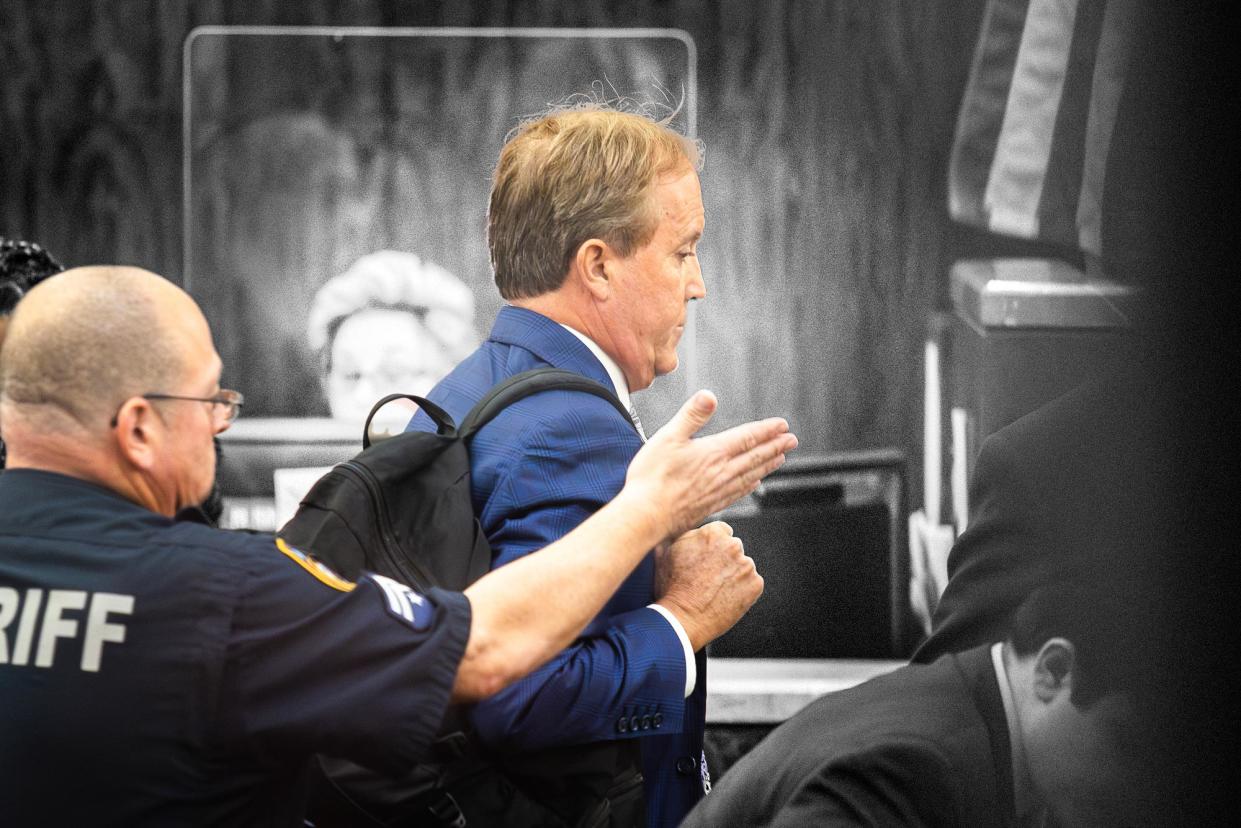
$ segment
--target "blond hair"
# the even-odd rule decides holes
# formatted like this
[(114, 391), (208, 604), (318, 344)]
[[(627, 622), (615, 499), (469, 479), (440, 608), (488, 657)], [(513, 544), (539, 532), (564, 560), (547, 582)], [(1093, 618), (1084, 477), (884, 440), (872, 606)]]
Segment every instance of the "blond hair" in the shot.
[(640, 112), (620, 111), (607, 104), (593, 102), (559, 107), (520, 125), (507, 139), (494, 173), (488, 213), (488, 241), (494, 277), (500, 293), (505, 299), (531, 298), (561, 287), (571, 258), (582, 243), (593, 238), (602, 239), (624, 257), (650, 240), (659, 221), (649, 195), (658, 178), (683, 166), (699, 169), (701, 153), (698, 143), (673, 130), (666, 120), (658, 121)]

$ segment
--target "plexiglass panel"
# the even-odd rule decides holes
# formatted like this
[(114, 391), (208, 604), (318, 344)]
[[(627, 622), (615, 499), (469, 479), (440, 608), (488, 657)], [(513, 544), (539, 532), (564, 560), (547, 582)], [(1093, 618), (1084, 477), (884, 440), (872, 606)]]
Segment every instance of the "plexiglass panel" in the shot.
[[(695, 136), (696, 89), (694, 44), (684, 32), (658, 30), (343, 29), (211, 26), (193, 31), (185, 44), (184, 183), (185, 254), (183, 283), (205, 309), (225, 366), (223, 383), (246, 394), (244, 416), (226, 433), (219, 477), (225, 505), (222, 526), (275, 530), (325, 467), (357, 451), (363, 417), (373, 402), (389, 392), (423, 393), (484, 338), (502, 301), (492, 282), (485, 239), (485, 216), (492, 169), (506, 136), (522, 119), (576, 96), (631, 100)], [(643, 397), (657, 410), (674, 406), (694, 374), (693, 314), (681, 346), (682, 370)], [(387, 408), (375, 433), (402, 429), (412, 408)]]
[[(356, 422), (357, 412), (388, 391), (422, 391), (484, 337), (501, 301), (491, 279), (484, 233), (489, 176), (506, 135), (521, 119), (578, 93), (631, 98), (675, 114), (674, 125), (694, 135), (695, 91), (693, 44), (685, 33), (660, 30), (307, 29), (212, 27), (193, 31), (185, 46), (185, 285), (205, 309), (225, 365), (225, 382), (246, 394), (245, 418), (329, 417)], [(414, 308), (415, 315), (361, 311), (369, 305)], [(692, 334), (682, 346), (683, 370), (692, 370)]]

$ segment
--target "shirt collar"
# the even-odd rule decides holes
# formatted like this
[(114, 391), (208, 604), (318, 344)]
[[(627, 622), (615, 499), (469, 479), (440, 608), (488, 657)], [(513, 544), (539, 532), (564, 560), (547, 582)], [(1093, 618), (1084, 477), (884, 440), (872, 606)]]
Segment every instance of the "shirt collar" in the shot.
[(590, 349), (606, 370), (621, 403), (629, 410), (633, 409), (629, 388), (625, 377), (619, 365), (590, 338), (584, 334), (566, 325), (559, 323), (566, 330), (571, 333)]
[(1017, 711), (1004, 660), (1004, 644), (998, 641), (991, 648), (992, 662), (1000, 692), (1006, 719), (1011, 749), (1014, 808), (1019, 823), (1033, 811), (1036, 805), (1030, 789), (1027, 762)]

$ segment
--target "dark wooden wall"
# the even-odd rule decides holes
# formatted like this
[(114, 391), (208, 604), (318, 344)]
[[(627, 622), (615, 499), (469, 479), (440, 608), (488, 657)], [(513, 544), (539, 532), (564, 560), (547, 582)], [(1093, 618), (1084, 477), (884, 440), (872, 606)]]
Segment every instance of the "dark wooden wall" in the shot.
[[(895, 446), (910, 452), (910, 483), (917, 491), (921, 408), (921, 348), (928, 312), (946, 302), (946, 271), (956, 252), (946, 211), (945, 180), (953, 123), (981, 13), (982, 0), (902, 2), (693, 1), (416, 3), (378, 0), (275, 2), (53, 2), (30, 0), (0, 6), (0, 234), (39, 240), (66, 263), (133, 262), (178, 279), (181, 267), (181, 64), (183, 39), (197, 25), (222, 24), (674, 27), (688, 30), (698, 46), (699, 134), (708, 148), (703, 182), (708, 224), (703, 254), (709, 297), (697, 310), (698, 382), (721, 396), (724, 424), (776, 412), (790, 418), (807, 452)], [(663, 421), (684, 389), (684, 380), (671, 380), (648, 396), (649, 422)]]

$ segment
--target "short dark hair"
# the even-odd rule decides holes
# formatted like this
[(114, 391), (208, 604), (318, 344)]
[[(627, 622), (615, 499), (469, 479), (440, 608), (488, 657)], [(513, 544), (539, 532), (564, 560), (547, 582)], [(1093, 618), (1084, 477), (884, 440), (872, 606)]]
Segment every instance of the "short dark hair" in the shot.
[(1019, 657), (1033, 656), (1050, 638), (1061, 637), (1071, 642), (1075, 651), (1071, 700), (1078, 708), (1086, 708), (1108, 693), (1123, 692), (1141, 707), (1149, 690), (1155, 690), (1151, 679), (1158, 636), (1156, 613), (1159, 605), (1157, 583), (1133, 573), (1112, 573), (1045, 585), (1031, 593), (1015, 612), (1010, 628), (1009, 643)]
[[(43, 280), (64, 270), (64, 266), (37, 243), (11, 239), (0, 236), (0, 318), (11, 314), (19, 301), (30, 289)], [(5, 467), (7, 454), (4, 443), (0, 439), (0, 471)]]
[(0, 237), (0, 315), (9, 315), (24, 294), (41, 281), (64, 270), (64, 266), (40, 245), (36, 243)]

